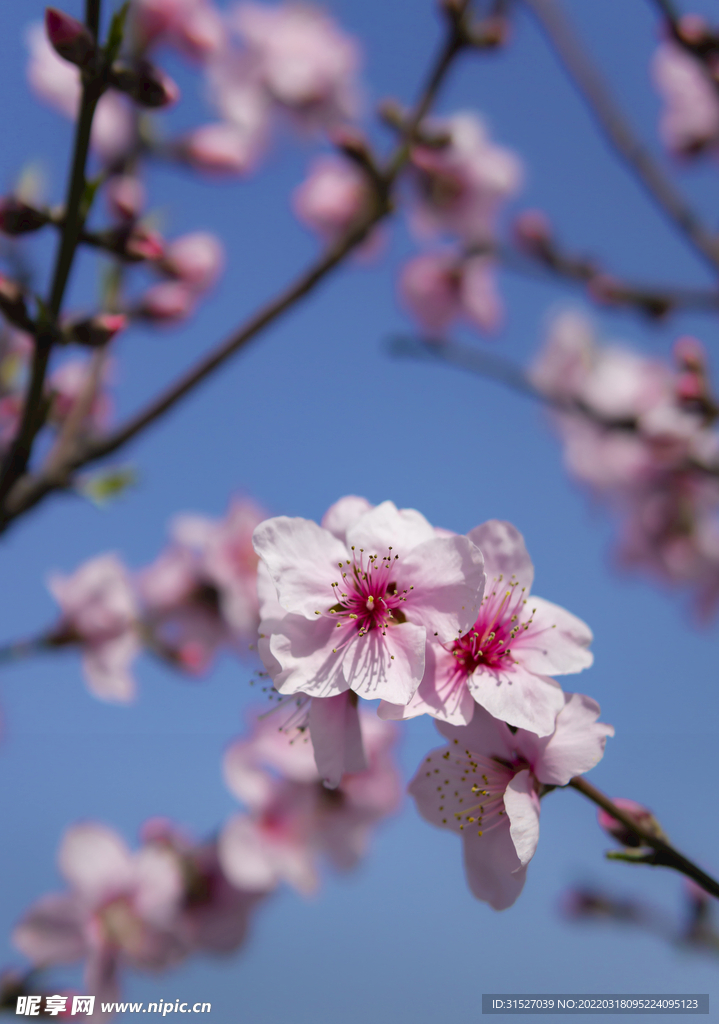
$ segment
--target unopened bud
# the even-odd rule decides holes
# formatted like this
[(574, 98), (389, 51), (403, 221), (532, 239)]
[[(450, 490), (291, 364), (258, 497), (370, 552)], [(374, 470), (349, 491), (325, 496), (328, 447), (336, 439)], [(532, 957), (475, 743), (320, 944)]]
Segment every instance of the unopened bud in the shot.
[(362, 130), (349, 126), (343, 126), (330, 133), (330, 140), (333, 144), (350, 158), (357, 162), (364, 164), (371, 162), (372, 158), (367, 140)]
[(676, 29), (677, 34), (682, 41), (694, 47), (699, 47), (707, 43), (711, 40), (711, 35), (708, 23), (701, 15), (689, 13), (682, 16), (677, 20)]
[(91, 33), (83, 23), (61, 11), (54, 8), (46, 8), (45, 21), (47, 35), (51, 44), (60, 57), (81, 67), (86, 67), (93, 59), (98, 49)]
[(90, 347), (101, 347), (105, 345), (120, 331), (126, 327), (128, 321), (126, 316), (122, 314), (105, 313), (70, 324), (67, 329), (68, 333), (76, 343)]
[(492, 16), (483, 20), (472, 31), (469, 36), (471, 42), (476, 46), (483, 48), (496, 48), (506, 43), (508, 39), (510, 26), (507, 19), (499, 16)]
[[(652, 813), (642, 805), (630, 799), (624, 798), (617, 798), (612, 801), (617, 808), (644, 830), (648, 832), (657, 839), (665, 838), (662, 829)], [(602, 808), (598, 813), (598, 823), (605, 831), (622, 845), (626, 847), (640, 847), (646, 845), (644, 840), (634, 832)]]
[(0, 308), (10, 322), (26, 329), (31, 326), (23, 293), (18, 284), (0, 274)]
[(134, 226), (124, 242), (124, 255), (133, 261), (158, 260), (164, 256), (165, 248), (162, 236), (139, 224)]
[(196, 293), (181, 281), (166, 281), (153, 286), (145, 292), (136, 311), (137, 315), (145, 319), (160, 323), (164, 322), (169, 323), (183, 320), (193, 312), (196, 300)]
[(543, 254), (550, 251), (553, 234), (551, 223), (543, 211), (536, 209), (528, 209), (517, 215), (512, 223), (512, 231), (517, 244), (534, 255)]
[(209, 232), (196, 232), (181, 237), (168, 244), (162, 266), (165, 272), (179, 279), (196, 291), (203, 291), (210, 287), (221, 273), (224, 263), (224, 250), (218, 238)]
[(39, 210), (21, 201), (12, 195), (0, 200), (0, 231), (8, 235), (18, 235), (33, 232), (39, 230), (49, 222), (51, 216), (45, 211)]
[(697, 372), (704, 373), (706, 369), (706, 355), (704, 346), (699, 340), (692, 336), (684, 335), (677, 339), (673, 347), (673, 354), (678, 364), (685, 369)]
[(179, 88), (174, 81), (161, 70), (144, 59), (133, 65), (115, 64), (111, 72), (111, 83), (117, 89), (128, 94), (138, 105), (151, 108), (157, 108), (172, 105), (178, 100), (180, 93)]
[(134, 220), (141, 214), (146, 202), (145, 190), (141, 182), (135, 177), (131, 175), (118, 175), (110, 178), (105, 189), (105, 198), (111, 217), (122, 220)]
[(180, 139), (174, 146), (176, 157), (201, 171), (223, 174), (240, 174), (250, 169), (258, 148), (240, 131), (230, 123), (205, 124)]

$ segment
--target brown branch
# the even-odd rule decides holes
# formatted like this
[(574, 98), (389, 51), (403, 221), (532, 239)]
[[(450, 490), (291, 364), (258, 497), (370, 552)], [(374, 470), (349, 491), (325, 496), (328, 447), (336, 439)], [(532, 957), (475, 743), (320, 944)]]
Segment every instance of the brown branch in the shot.
[(465, 37), (465, 22), (470, 0), (462, 0), (456, 7), (448, 3), (446, 12), (448, 23), (447, 36), (397, 144), (384, 169), (378, 172), (373, 206), (363, 219), (293, 283), (266, 304), (232, 335), (206, 355), (137, 413), (104, 438), (78, 444), (61, 465), (44, 466), (37, 475), (29, 474), (17, 480), (0, 509), (0, 531), (4, 531), (10, 522), (34, 506), (50, 493), (71, 486), (73, 473), (82, 467), (115, 452), (165, 414), (229, 358), (249, 343), (261, 331), (308, 294), (363, 241), (374, 226), (392, 211), (391, 187), (408, 158), (411, 144), (421, 120), (426, 116), (457, 54), (470, 44)]
[(719, 899), (719, 883), (676, 849), (665, 839), (658, 836), (648, 829), (642, 826), (618, 807), (604, 794), (581, 776), (576, 776), (570, 780), (568, 786), (573, 788), (607, 812), (641, 840), (642, 845), (653, 850), (655, 854), (651, 859), (647, 858), (637, 862), (669, 867), (689, 877), (712, 896)]
[(708, 230), (644, 145), (639, 141), (617, 102), (612, 96), (602, 76), (566, 20), (555, 0), (523, 0), (528, 8), (532, 11), (563, 65), (610, 143), (633, 171), (654, 201), (716, 273), (719, 266), (719, 239)]

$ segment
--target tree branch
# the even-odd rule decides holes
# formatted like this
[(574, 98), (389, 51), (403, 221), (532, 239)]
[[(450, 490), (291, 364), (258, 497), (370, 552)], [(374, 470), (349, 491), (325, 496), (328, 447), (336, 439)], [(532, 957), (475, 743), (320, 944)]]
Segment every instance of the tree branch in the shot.
[(642, 862), (671, 868), (690, 878), (712, 896), (719, 899), (719, 883), (676, 849), (667, 841), (657, 836), (639, 824), (631, 817), (614, 804), (608, 797), (581, 776), (575, 776), (568, 784), (608, 813), (637, 836), (645, 846), (654, 849), (656, 856), (652, 861), (646, 860)]
[(716, 273), (719, 266), (719, 240), (708, 230), (652, 156), (635, 135), (633, 129), (612, 96), (599, 71), (576, 36), (554, 0), (523, 0), (534, 15), (566, 70), (611, 144), (633, 171), (654, 201)]

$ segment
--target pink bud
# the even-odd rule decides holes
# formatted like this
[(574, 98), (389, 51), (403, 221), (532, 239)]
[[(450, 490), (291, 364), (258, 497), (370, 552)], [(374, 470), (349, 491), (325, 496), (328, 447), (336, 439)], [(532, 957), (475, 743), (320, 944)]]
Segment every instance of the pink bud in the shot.
[(180, 91), (175, 82), (160, 69), (145, 60), (141, 60), (132, 65), (117, 64), (113, 66), (111, 73), (111, 84), (120, 91), (128, 94), (138, 105), (151, 108), (157, 108), (172, 105), (179, 99)]
[[(630, 799), (624, 798), (614, 798), (613, 803), (639, 826), (657, 838), (663, 838), (663, 833), (659, 824), (651, 812), (642, 805)], [(628, 847), (639, 847), (645, 845), (642, 839), (606, 811), (601, 808), (598, 813), (598, 823), (605, 831), (622, 845)]]
[(89, 347), (98, 347), (107, 344), (116, 334), (127, 326), (127, 317), (122, 314), (103, 313), (70, 325), (68, 329), (74, 340)]
[(168, 244), (163, 262), (163, 268), (166, 272), (179, 279), (196, 291), (204, 291), (213, 284), (221, 272), (224, 262), (224, 250), (219, 240), (212, 234), (205, 232), (196, 232), (181, 237)]
[(141, 182), (135, 177), (131, 175), (120, 175), (111, 177), (105, 188), (105, 199), (111, 216), (116, 219), (127, 220), (135, 220), (141, 213), (145, 206), (146, 200), (145, 190)]
[(548, 247), (552, 239), (552, 226), (547, 216), (543, 211), (536, 209), (530, 209), (522, 212), (516, 216), (512, 225), (514, 236), (518, 244), (533, 253), (544, 250)]
[(675, 389), (678, 398), (683, 401), (696, 401), (706, 397), (706, 389), (703, 377), (692, 371), (688, 371), (681, 374), (676, 383)]
[(619, 303), (625, 298), (626, 292), (620, 281), (608, 274), (602, 273), (595, 273), (588, 282), (587, 289), (590, 295), (595, 301), (606, 304), (611, 305)]
[(138, 315), (146, 319), (157, 322), (175, 322), (184, 319), (193, 312), (196, 300), (194, 291), (179, 281), (166, 281), (153, 286), (147, 290), (142, 298), (137, 311)]
[(688, 13), (680, 17), (677, 24), (677, 33), (682, 40), (692, 46), (697, 46), (707, 42), (711, 36), (709, 25), (703, 17), (697, 14)]
[(87, 66), (96, 53), (96, 44), (90, 32), (83, 23), (55, 8), (46, 8), (45, 22), (48, 39), (59, 56), (68, 61), (81, 67)]
[(134, 260), (159, 260), (164, 256), (165, 248), (162, 236), (139, 224), (134, 226), (125, 243), (125, 255)]
[(182, 138), (177, 145), (177, 156), (199, 170), (214, 173), (238, 174), (247, 171), (253, 162), (256, 152), (256, 146), (251, 145), (249, 137), (230, 124), (226, 123), (204, 125)]
[(673, 353), (676, 360), (679, 365), (688, 370), (702, 373), (706, 371), (706, 353), (703, 344), (697, 339), (692, 336), (684, 335), (677, 339), (673, 347)]

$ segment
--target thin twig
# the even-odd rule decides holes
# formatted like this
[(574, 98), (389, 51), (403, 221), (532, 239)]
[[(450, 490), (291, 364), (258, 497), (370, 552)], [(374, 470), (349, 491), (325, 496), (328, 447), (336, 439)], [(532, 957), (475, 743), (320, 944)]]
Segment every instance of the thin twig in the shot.
[(581, 44), (554, 0), (523, 0), (535, 16), (558, 56), (611, 144), (631, 168), (659, 207), (710, 265), (715, 273), (719, 265), (719, 241), (705, 226), (650, 153), (639, 140), (608, 88), (600, 73)]
[(715, 898), (719, 898), (719, 883), (676, 849), (666, 840), (657, 836), (639, 824), (634, 819), (619, 808), (604, 794), (581, 776), (574, 776), (567, 785), (576, 790), (603, 809), (638, 837), (644, 845), (654, 850), (656, 855), (652, 861), (646, 860), (642, 862), (671, 868), (690, 878)]

